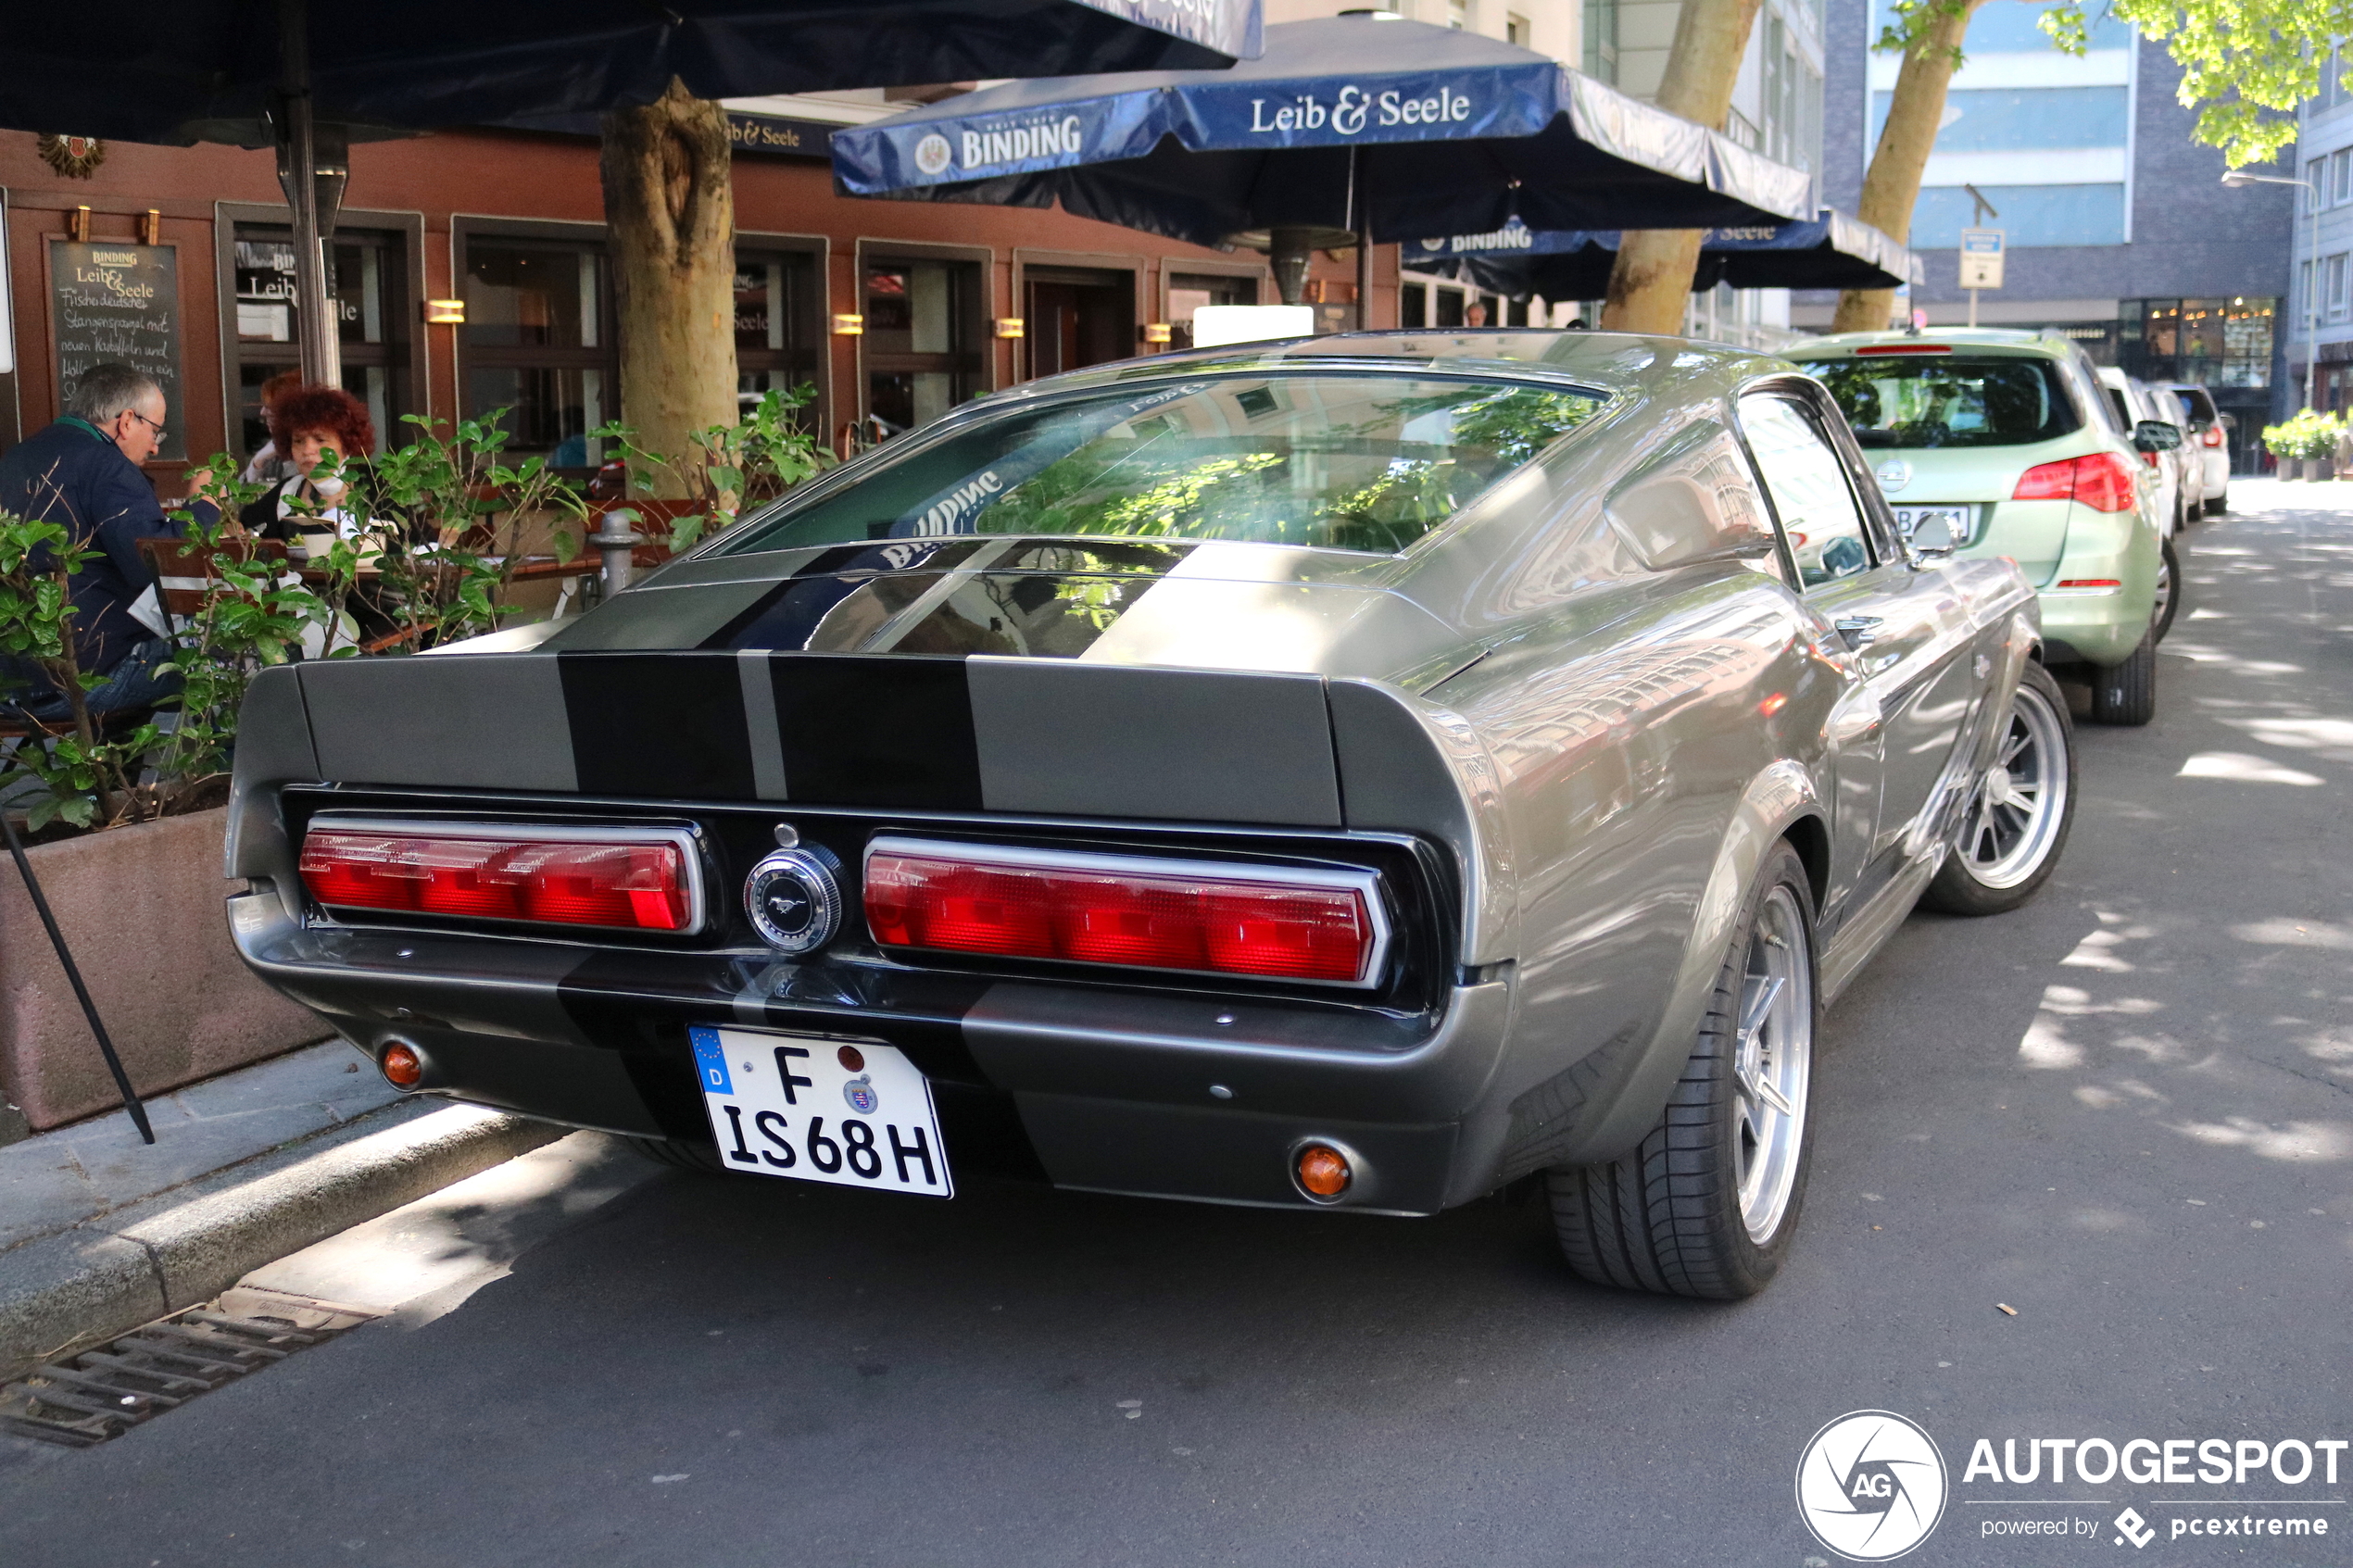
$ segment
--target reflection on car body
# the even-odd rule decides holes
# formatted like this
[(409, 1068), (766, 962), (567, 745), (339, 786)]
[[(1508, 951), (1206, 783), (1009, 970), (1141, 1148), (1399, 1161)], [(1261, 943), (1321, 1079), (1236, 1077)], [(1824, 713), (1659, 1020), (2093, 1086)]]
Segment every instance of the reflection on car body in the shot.
[(938, 1194), (986, 1170), (1086, 1188), (1238, 1203), (1425, 1215), (1541, 1175), (1570, 1264), (1595, 1281), (1700, 1296), (1746, 1295), (1772, 1278), (1797, 1226), (1811, 1148), (1814, 1021), (1919, 898), (1980, 914), (2016, 905), (2051, 873), (2072, 810), (2072, 738), (2039, 654), (2035, 595), (2013, 564), (1907, 552), (1835, 405), (1786, 362), (1675, 342), (1584, 332), (1364, 334), (1173, 356), (1058, 378), (981, 401), (831, 473), (583, 617), (421, 658), (265, 672), (245, 715), (232, 820), (233, 931), (249, 964), (373, 1054), (402, 1044), (424, 1063), (422, 1091), (624, 1134), (673, 1163)]

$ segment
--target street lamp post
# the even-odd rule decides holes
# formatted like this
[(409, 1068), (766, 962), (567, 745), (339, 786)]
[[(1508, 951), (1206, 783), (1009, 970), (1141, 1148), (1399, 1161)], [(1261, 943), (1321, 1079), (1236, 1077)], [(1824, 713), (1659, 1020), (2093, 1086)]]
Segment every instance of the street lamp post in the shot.
[(2289, 177), (2261, 175), (2236, 169), (2226, 171), (2221, 178), (2223, 184), (2236, 189), (2257, 183), (2294, 186), (2311, 193), (2309, 269), (2305, 286), (2307, 311), (2307, 360), (2302, 408), (2312, 408), (2317, 361), (2317, 300), (2321, 284), (2319, 221), (2320, 218), (2319, 188), (2314, 182)]

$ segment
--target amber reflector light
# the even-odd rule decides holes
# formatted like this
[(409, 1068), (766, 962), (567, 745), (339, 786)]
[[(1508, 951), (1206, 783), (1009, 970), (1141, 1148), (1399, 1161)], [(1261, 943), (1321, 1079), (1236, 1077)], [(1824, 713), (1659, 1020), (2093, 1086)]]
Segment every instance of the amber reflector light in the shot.
[(1011, 863), (877, 848), (866, 863), (865, 905), (873, 938), (885, 947), (912, 947), (1157, 969), (1347, 984), (1367, 979), (1378, 936), (1364, 892), (1357, 886), (1219, 877), (1212, 873), (1097, 868), (1087, 864)]
[(1301, 1150), (1297, 1159), (1296, 1174), (1301, 1187), (1311, 1196), (1321, 1198), (1333, 1198), (1341, 1196), (1351, 1184), (1353, 1174), (1348, 1160), (1337, 1150), (1324, 1145), (1309, 1145)]
[(693, 916), (683, 850), (673, 842), (573, 842), (399, 834), (368, 831), (314, 830), (305, 839), (298, 870), (310, 895), (327, 908), (388, 910), (649, 931), (683, 931)]
[(394, 1044), (385, 1049), (380, 1063), (381, 1070), (386, 1080), (396, 1086), (405, 1089), (413, 1087), (422, 1080), (423, 1064), (415, 1050), (406, 1044)]

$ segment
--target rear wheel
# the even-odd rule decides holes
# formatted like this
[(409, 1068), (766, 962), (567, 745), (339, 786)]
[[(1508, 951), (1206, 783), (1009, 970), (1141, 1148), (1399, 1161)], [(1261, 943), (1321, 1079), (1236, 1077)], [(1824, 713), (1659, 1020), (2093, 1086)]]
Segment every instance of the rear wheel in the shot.
[(2179, 607), (2183, 579), (2174, 542), (2169, 538), (2162, 543), (2155, 604), (2152, 614), (2151, 633), (2153, 641), (2162, 641), (2170, 630)]
[(1921, 897), (1923, 906), (1953, 914), (1987, 916), (2023, 905), (2052, 876), (2070, 831), (2074, 806), (2075, 746), (2066, 699), (2053, 678), (2040, 665), (2029, 663), (2016, 690), (2001, 741), (1967, 809), (1959, 837)]
[(1626, 1288), (1718, 1299), (1753, 1296), (1773, 1279), (1787, 1252), (1801, 1208), (1810, 1160), (1810, 1082), (1816, 1018), (1810, 884), (1795, 852), (1784, 841), (1768, 857), (1725, 960), (1694, 1049), (1657, 1123), (1637, 1148), (1612, 1163), (1554, 1169), (1547, 1179), (1556, 1232), (1571, 1269), (1590, 1281)]
[(2221, 495), (2207, 500), (2203, 503), (2203, 509), (2206, 515), (2211, 516), (2221, 515), (2228, 511), (2227, 490)]
[(2130, 657), (2118, 666), (2093, 669), (2091, 715), (2097, 723), (2121, 726), (2144, 726), (2154, 717), (2156, 701), (2156, 652), (2154, 633), (2145, 633)]

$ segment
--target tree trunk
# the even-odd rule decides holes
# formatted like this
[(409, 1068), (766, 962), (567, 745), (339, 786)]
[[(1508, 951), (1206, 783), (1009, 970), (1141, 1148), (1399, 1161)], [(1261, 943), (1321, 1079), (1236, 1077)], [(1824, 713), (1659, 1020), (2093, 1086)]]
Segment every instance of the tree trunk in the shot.
[[(1762, 0), (1683, 0), (1656, 104), (1662, 108), (1719, 131), (1725, 124), (1737, 75)], [(1701, 231), (1630, 231), (1623, 233), (1612, 271), (1601, 323), (1604, 330), (1665, 334), (1680, 333), (1700, 249)]]
[(648, 106), (614, 110), (603, 116), (600, 169), (613, 260), (619, 337), (622, 416), (641, 448), (686, 465), (695, 458), (697, 430), (737, 423), (737, 375), (734, 326), (734, 227), (728, 130), (721, 105), (695, 98), (674, 79), (665, 95)]
[[(1948, 90), (1969, 19), (1983, 0), (1950, 0), (1932, 14), (1924, 33), (1905, 53), (1882, 131), (1874, 150), (1858, 203), (1857, 217), (1901, 243), (1908, 243), (1913, 211), (1945, 107)], [(1889, 328), (1895, 290), (1843, 290), (1831, 329), (1833, 332), (1883, 331)]]

